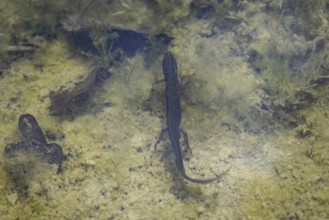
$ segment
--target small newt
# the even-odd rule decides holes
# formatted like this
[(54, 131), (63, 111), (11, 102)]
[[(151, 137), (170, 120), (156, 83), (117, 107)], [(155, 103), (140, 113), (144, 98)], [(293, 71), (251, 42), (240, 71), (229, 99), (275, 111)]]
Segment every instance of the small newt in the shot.
[(40, 127), (36, 119), (32, 115), (28, 114), (24, 114), (19, 117), (18, 127), (21, 134), (21, 142), (14, 144), (10, 144), (5, 147), (4, 155), (7, 157), (12, 157), (16, 156), (20, 152), (27, 153), (31, 153), (36, 155), (40, 157), (48, 163), (51, 164), (55, 164), (59, 165), (60, 170), (61, 163), (63, 158), (62, 147), (54, 143), (48, 144)]
[(189, 148), (188, 139), (187, 133), (180, 127), (182, 112), (181, 114), (180, 93), (180, 89), (179, 80), (177, 74), (177, 65), (176, 60), (174, 56), (171, 52), (167, 52), (164, 57), (162, 61), (162, 65), (163, 73), (165, 78), (166, 86), (166, 114), (167, 128), (163, 129), (157, 141), (155, 146), (161, 141), (164, 132), (168, 131), (170, 141), (174, 151), (175, 157), (175, 163), (178, 170), (182, 177), (192, 182), (204, 184), (212, 182), (219, 179), (222, 175), (226, 173), (228, 170), (220, 175), (213, 178), (207, 179), (197, 179), (189, 177), (186, 173), (183, 162), (181, 146), (180, 145), (180, 133), (182, 133), (184, 137), (186, 143)]

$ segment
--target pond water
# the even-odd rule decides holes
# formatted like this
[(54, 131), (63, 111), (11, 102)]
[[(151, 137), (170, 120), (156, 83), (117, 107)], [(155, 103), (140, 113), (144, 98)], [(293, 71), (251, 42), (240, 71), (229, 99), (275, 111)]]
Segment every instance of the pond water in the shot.
[[(329, 219), (329, 115), (329, 3), (324, 0), (310, 1), (268, 0), (246, 1), (225, 0), (221, 1), (188, 0), (174, 1), (146, 1), (140, 0), (98, 1), (82, 0), (49, 2), (40, 0), (28, 1), (19, 0), (13, 1), (5, 0), (0, 2), (0, 144), (0, 206), (0, 215), (5, 219)], [(207, 179), (219, 175), (219, 179), (207, 184), (194, 183), (184, 179), (174, 163), (180, 157), (172, 151), (172, 134), (165, 134), (162, 142), (155, 147), (159, 134), (172, 120), (166, 120), (166, 84), (163, 79), (162, 60), (167, 50), (173, 54), (177, 63), (181, 110), (182, 120), (180, 125), (188, 135), (191, 153), (181, 137), (181, 144), (186, 175), (196, 179)], [(33, 122), (23, 126), (21, 115), (34, 116)], [(57, 153), (55, 161), (52, 152), (54, 145), (57, 152), (61, 148), (63, 155)]]

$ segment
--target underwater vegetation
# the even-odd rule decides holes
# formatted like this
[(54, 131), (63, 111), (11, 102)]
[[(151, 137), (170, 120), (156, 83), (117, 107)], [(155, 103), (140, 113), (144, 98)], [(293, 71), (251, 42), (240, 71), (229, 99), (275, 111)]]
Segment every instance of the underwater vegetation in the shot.
[[(74, 103), (76, 108), (78, 103), (82, 104), (87, 101), (91, 90), (94, 86), (100, 87), (104, 80), (108, 79), (112, 75), (111, 68), (120, 68), (123, 64), (123, 59), (135, 56), (137, 52), (142, 53), (144, 58), (144, 65), (149, 68), (152, 63), (165, 49), (172, 39), (165, 34), (161, 34), (153, 36), (149, 36), (129, 30), (122, 30), (114, 29), (110, 31), (99, 29), (89, 31), (76, 31), (67, 33), (68, 39), (71, 44), (72, 48), (80, 53), (87, 58), (91, 60), (90, 68), (84, 78), (76, 82), (72, 85), (60, 88), (58, 91), (53, 91), (49, 94), (52, 103), (49, 109), (53, 112), (58, 112), (62, 110), (69, 109), (73, 112), (74, 106), (70, 105)], [(126, 73), (125, 72), (124, 77), (129, 84), (130, 74)]]
[[(125, 58), (133, 57), (138, 52), (142, 52), (144, 57), (144, 65), (150, 68), (153, 62), (165, 49), (169, 42), (173, 39), (165, 34), (154, 34), (138, 32), (128, 29), (104, 28), (104, 26), (99, 24), (92, 26), (81, 27), (82, 24), (77, 24), (73, 31), (65, 26), (63, 22), (66, 13), (72, 13), (73, 5), (80, 4), (82, 8), (80, 13), (78, 6), (78, 11), (82, 17), (87, 16), (89, 10), (99, 4), (103, 4), (103, 1), (96, 1), (96, 5), (92, 1), (88, 1), (88, 5), (84, 8), (84, 1), (78, 1), (66, 8), (63, 6), (64, 2), (52, 4), (36, 1), (22, 2), (18, 1), (9, 4), (20, 4), (19, 9), (13, 13), (21, 15), (16, 20), (12, 21), (15, 27), (16, 32), (8, 32), (2, 36), (9, 40), (7, 42), (2, 40), (4, 50), (0, 50), (0, 68), (1, 72), (10, 67), (10, 63), (24, 57), (32, 56), (37, 49), (41, 49), (54, 40), (65, 39), (70, 43), (70, 48), (74, 51), (76, 56), (82, 56), (89, 64), (89, 69), (84, 76), (78, 79), (70, 85), (60, 85), (58, 89), (51, 91), (49, 95), (51, 102), (50, 109), (52, 113), (79, 112), (84, 111), (87, 107), (90, 101), (91, 91), (95, 86), (100, 87), (103, 81), (109, 78), (113, 74), (111, 69), (116, 68), (122, 65)], [(124, 77), (128, 82), (131, 77), (131, 73), (124, 73)], [(9, 20), (0, 24), (3, 27), (10, 24)], [(27, 19), (32, 16), (37, 13), (37, 18)], [(31, 24), (29, 26), (25, 25), (28, 20)], [(50, 13), (44, 13), (47, 9)], [(84, 22), (83, 18), (80, 22)]]
[[(17, 0), (0, 2), (0, 138), (4, 155), (0, 154), (0, 215), (10, 219), (233, 219), (328, 219), (329, 178), (327, 170), (329, 158), (327, 144), (329, 140), (328, 124), (329, 58), (329, 6), (327, 1), (256, 0), (252, 1), (222, 0), (138, 0), (75, 0), (71, 1)], [(172, 51), (178, 66), (168, 65), (176, 74), (174, 78), (175, 88), (166, 92), (166, 86), (162, 81), (161, 60), (167, 51)], [(163, 146), (172, 149), (170, 141), (175, 144), (173, 153), (152, 150), (162, 119), (166, 117), (174, 129)], [(219, 180), (207, 185), (194, 184), (184, 180), (178, 171), (205, 179), (219, 173), (225, 173)], [(194, 153), (180, 155), (179, 125), (187, 129)], [(166, 112), (165, 93), (171, 97), (171, 113)], [(17, 134), (17, 118), (21, 116)], [(176, 95), (178, 88), (180, 93), (179, 100)], [(169, 159), (161, 160), (164, 154)], [(233, 167), (226, 173), (226, 167)]]
[[(148, 57), (146, 65), (151, 66), (151, 60), (156, 58), (160, 52), (164, 50), (163, 46), (168, 44), (172, 38), (162, 33), (160, 27), (153, 31), (149, 30), (152, 26), (147, 27), (146, 21), (151, 21), (148, 17), (156, 16), (148, 13), (143, 20), (135, 8), (153, 7), (153, 4), (148, 5), (142, 1), (117, 1), (91, 1), (87, 0), (83, 1), (79, 0), (70, 2), (62, 1), (54, 3), (48, 3), (44, 1), (34, 0), (25, 1), (17, 0), (10, 2), (2, 2), (1, 4), (8, 8), (7, 13), (2, 13), (1, 18), (0, 27), (7, 32), (1, 33), (0, 54), (0, 70), (3, 71), (12, 62), (23, 56), (30, 55), (38, 48), (42, 48), (46, 41), (50, 41), (64, 37), (68, 39), (72, 44), (72, 46), (89, 56), (97, 56), (97, 62), (102, 61), (105, 69), (114, 61), (119, 60), (124, 56), (131, 57), (135, 55), (136, 51), (144, 50), (144, 55)], [(168, 5), (161, 3), (158, 7), (172, 8), (174, 4), (172, 3)], [(139, 20), (130, 21), (138, 14)], [(135, 22), (143, 22), (139, 25)]]
[(85, 55), (90, 57), (94, 56), (97, 61), (103, 65), (111, 66), (123, 60), (123, 56), (130, 57), (135, 56), (137, 52), (143, 53), (145, 62), (150, 62), (147, 58), (159, 56), (164, 51), (166, 46), (170, 43), (173, 38), (166, 35), (167, 34), (148, 35), (130, 30), (114, 29), (109, 30), (99, 29), (92, 30), (86, 31), (87, 30), (68, 32), (70, 42), (72, 43), (72, 46), (80, 50)]

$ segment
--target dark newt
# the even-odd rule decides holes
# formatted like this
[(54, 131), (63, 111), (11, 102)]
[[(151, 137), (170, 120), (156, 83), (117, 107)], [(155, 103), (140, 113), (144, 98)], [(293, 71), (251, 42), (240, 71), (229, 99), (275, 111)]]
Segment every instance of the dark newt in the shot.
[(12, 157), (16, 156), (19, 152), (36, 154), (50, 164), (55, 164), (59, 165), (60, 170), (61, 163), (63, 158), (62, 147), (54, 143), (48, 144), (40, 127), (36, 119), (32, 115), (28, 114), (20, 115), (18, 126), (21, 134), (21, 138), (22, 142), (15, 144), (10, 144), (5, 147), (4, 155), (7, 157)]
[(19, 128), (22, 138), (23, 142), (28, 145), (29, 151), (33, 151), (41, 156), (47, 163), (52, 164), (57, 164), (60, 166), (63, 158), (62, 147), (56, 144), (57, 143), (52, 143), (48, 144), (42, 131), (36, 119), (32, 115), (28, 114), (20, 115), (19, 122)]
[(177, 65), (176, 60), (174, 56), (171, 52), (167, 52), (164, 57), (162, 61), (162, 65), (163, 73), (165, 78), (166, 86), (166, 114), (167, 128), (163, 129), (157, 141), (155, 146), (161, 141), (164, 132), (168, 131), (170, 141), (174, 151), (175, 157), (175, 163), (178, 170), (181, 175), (186, 179), (192, 182), (204, 184), (213, 182), (213, 181), (217, 180), (231, 168), (226, 171), (220, 175), (216, 177), (208, 179), (197, 179), (189, 177), (186, 173), (183, 162), (181, 146), (180, 145), (180, 133), (182, 133), (184, 137), (185, 142), (189, 148), (188, 142), (188, 138), (187, 134), (180, 126), (182, 112), (181, 114), (180, 93), (180, 89), (179, 80), (177, 74)]

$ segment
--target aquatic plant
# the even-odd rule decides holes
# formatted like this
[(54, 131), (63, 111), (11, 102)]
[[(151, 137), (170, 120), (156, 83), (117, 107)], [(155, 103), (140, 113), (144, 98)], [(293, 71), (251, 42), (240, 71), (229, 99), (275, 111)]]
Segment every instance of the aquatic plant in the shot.
[(118, 34), (115, 32), (110, 32), (101, 28), (94, 28), (93, 30), (89, 32), (89, 36), (95, 49), (96, 49), (95, 54), (91, 51), (81, 51), (81, 53), (91, 58), (102, 67), (108, 70), (109, 67), (113, 65), (119, 64), (119, 63), (123, 56), (123, 52), (121, 48), (117, 47), (118, 38)]
[(281, 48), (281, 52), (278, 47), (275, 43), (270, 43), (265, 53), (258, 62), (260, 66), (263, 70), (262, 76), (266, 82), (267, 88), (271, 90), (273, 94), (282, 91), (286, 90), (287, 93), (290, 88), (289, 82), (290, 78), (290, 72), (288, 66), (288, 56), (284, 49), (285, 48)]

